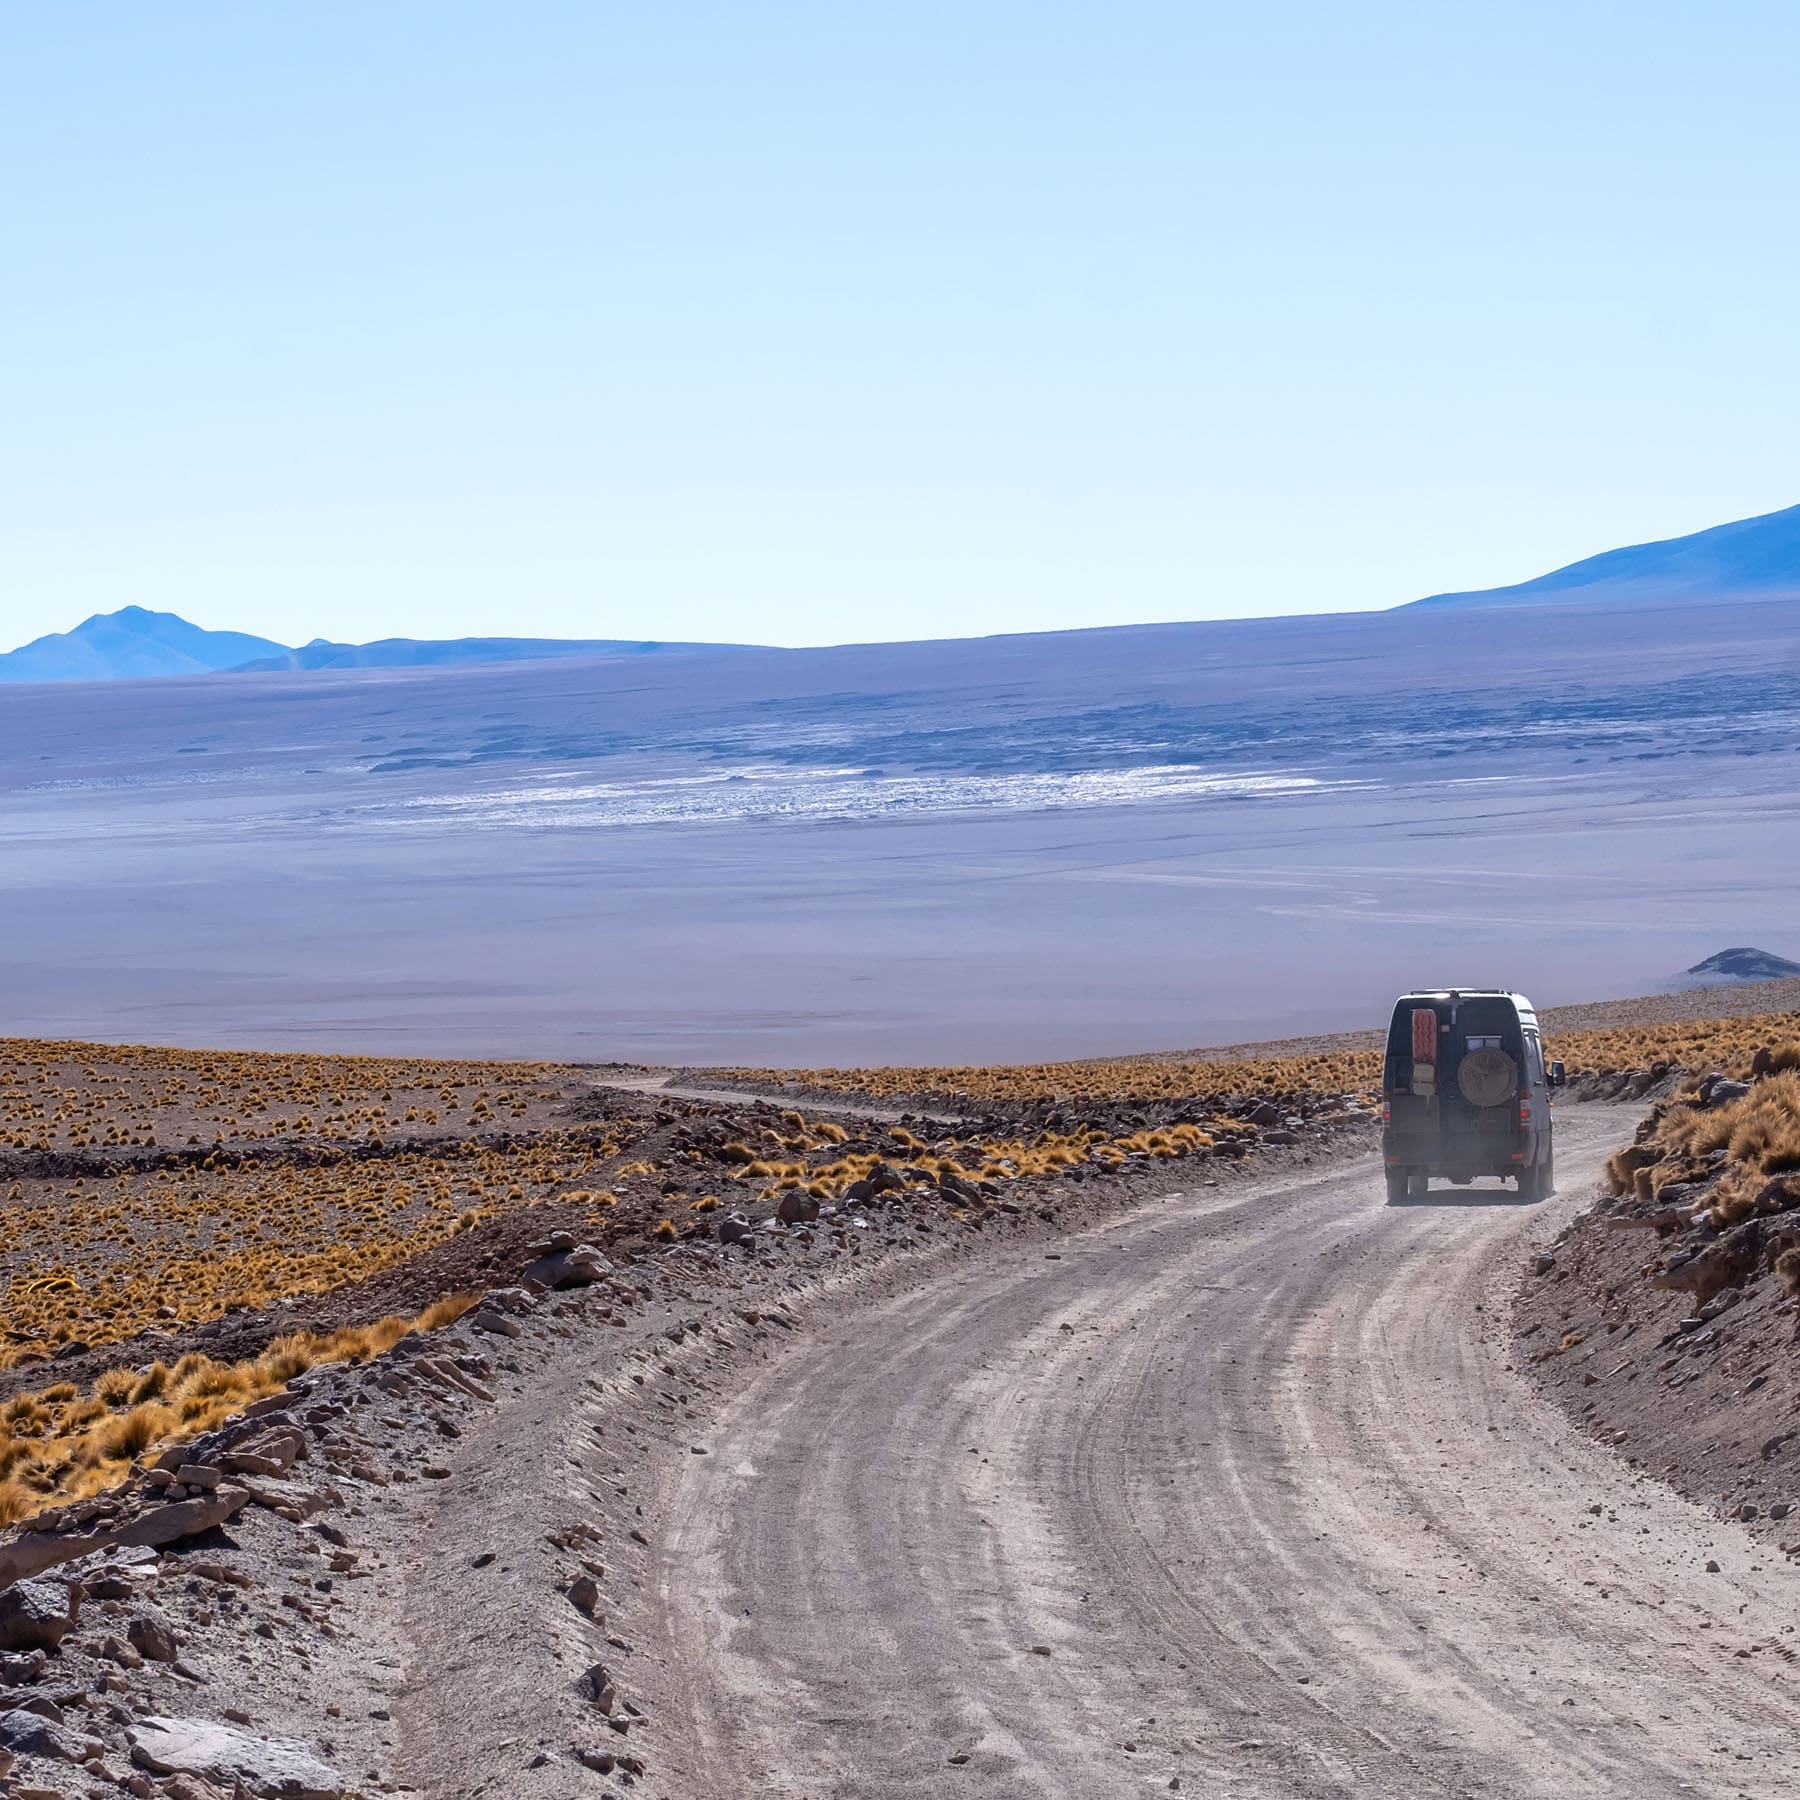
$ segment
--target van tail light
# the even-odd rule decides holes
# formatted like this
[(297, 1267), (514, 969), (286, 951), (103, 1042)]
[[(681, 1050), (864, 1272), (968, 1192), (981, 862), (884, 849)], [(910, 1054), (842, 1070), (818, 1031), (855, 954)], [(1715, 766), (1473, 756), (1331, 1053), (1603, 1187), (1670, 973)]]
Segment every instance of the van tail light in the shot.
[(1381, 1107), (1381, 1122), (1384, 1126), (1390, 1124), (1392, 1111), (1390, 1103), (1384, 1100)]
[(1519, 1107), (1519, 1120), (1522, 1125), (1529, 1125), (1531, 1116), (1530, 1100), (1522, 1098)]

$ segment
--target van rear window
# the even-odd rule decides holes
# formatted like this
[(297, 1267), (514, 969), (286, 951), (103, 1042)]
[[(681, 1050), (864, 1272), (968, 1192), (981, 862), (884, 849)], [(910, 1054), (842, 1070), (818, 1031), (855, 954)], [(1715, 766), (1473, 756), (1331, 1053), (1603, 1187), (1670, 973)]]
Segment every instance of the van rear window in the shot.
[[(1388, 1057), (1429, 1059), (1443, 1039), (1446, 1052), (1454, 1048), (1458, 1056), (1477, 1046), (1492, 1046), (1517, 1057), (1522, 1053), (1522, 1031), (1513, 1002), (1497, 995), (1450, 1002), (1403, 1000), (1397, 1005), (1391, 1021), (1387, 1045)], [(1421, 1033), (1430, 1032), (1431, 1051), (1420, 1049)], [(1415, 1018), (1420, 1012), (1435, 1015), (1435, 1027)]]

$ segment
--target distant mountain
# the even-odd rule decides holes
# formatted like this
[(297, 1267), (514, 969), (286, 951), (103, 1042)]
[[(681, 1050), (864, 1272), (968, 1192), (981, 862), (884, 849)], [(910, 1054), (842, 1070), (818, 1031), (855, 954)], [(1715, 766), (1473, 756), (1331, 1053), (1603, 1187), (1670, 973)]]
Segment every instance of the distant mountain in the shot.
[(284, 653), (283, 645), (246, 633), (201, 629), (176, 615), (129, 605), (115, 613), (92, 616), (69, 632), (46, 635), (0, 657), (0, 683), (94, 681), (206, 673), (234, 667), (252, 658)]
[(253, 634), (202, 629), (175, 615), (129, 606), (114, 613), (93, 616), (68, 633), (46, 635), (0, 657), (0, 682), (25, 683), (114, 680), (220, 672), (248, 672), (485, 664), (535, 660), (641, 656), (661, 653), (742, 649), (747, 646), (634, 640), (577, 640), (493, 637), (446, 640), (387, 639), (359, 645), (317, 639), (295, 650)]
[(1800, 964), (1768, 952), (1749, 947), (1733, 947), (1714, 954), (1671, 978), (1669, 987), (1687, 989), (1716, 987), (1800, 978)]
[(1518, 602), (1581, 599), (1743, 599), (1800, 595), (1800, 509), (1799, 505), (1776, 512), (1725, 524), (1682, 537), (1611, 550), (1522, 583), (1485, 590), (1439, 594), (1411, 603), (1414, 607), (1481, 606)]
[(461, 663), (484, 664), (579, 657), (641, 656), (661, 653), (737, 649), (745, 646), (657, 641), (506, 638), (469, 638), (450, 640), (417, 640), (394, 638), (358, 645), (318, 639), (298, 648), (236, 664), (235, 673), (383, 667), (438, 666)]

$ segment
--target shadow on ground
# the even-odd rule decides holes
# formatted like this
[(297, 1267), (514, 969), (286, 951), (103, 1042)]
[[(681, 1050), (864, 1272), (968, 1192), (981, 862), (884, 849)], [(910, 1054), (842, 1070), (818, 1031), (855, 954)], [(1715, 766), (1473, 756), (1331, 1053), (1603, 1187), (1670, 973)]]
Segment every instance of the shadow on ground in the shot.
[(1391, 1207), (1483, 1207), (1536, 1205), (1538, 1201), (1519, 1194), (1516, 1190), (1497, 1188), (1465, 1189), (1445, 1188), (1399, 1198), (1390, 1198), (1387, 1203)]

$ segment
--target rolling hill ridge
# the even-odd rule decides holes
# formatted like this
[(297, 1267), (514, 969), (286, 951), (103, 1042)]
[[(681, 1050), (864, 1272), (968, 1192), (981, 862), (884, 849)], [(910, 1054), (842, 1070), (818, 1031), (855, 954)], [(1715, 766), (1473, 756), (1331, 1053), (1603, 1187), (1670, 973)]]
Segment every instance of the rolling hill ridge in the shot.
[(1482, 606), (1520, 602), (1587, 600), (1743, 599), (1800, 595), (1800, 504), (1773, 513), (1727, 523), (1681, 537), (1613, 549), (1520, 583), (1491, 589), (1440, 593), (1412, 603), (1416, 607)]
[(52, 683), (123, 680), (216, 673), (260, 673), (295, 670), (420, 667), (562, 659), (654, 655), (673, 651), (730, 650), (741, 646), (643, 641), (486, 637), (440, 640), (386, 639), (359, 645), (317, 639), (296, 649), (253, 634), (201, 628), (175, 614), (129, 606), (113, 613), (93, 615), (69, 632), (46, 635), (0, 656), (0, 683)]
[[(482, 637), (431, 639), (388, 638), (358, 645), (317, 638), (296, 649), (247, 633), (206, 630), (170, 613), (131, 607), (92, 616), (67, 633), (48, 634), (0, 656), (0, 683), (99, 681), (230, 671), (244, 673), (415, 667), (650, 656), (678, 652), (742, 650), (759, 646), (650, 640)], [(1472, 609), (1515, 604), (1721, 602), (1800, 597), (1800, 505), (1678, 537), (1612, 549), (1515, 585), (1430, 595), (1393, 611)], [(1092, 633), (1026, 634), (1074, 643)]]
[(283, 652), (283, 646), (250, 633), (206, 630), (174, 614), (129, 605), (111, 614), (95, 614), (67, 633), (46, 634), (0, 657), (0, 682), (27, 683), (111, 680), (198, 674), (231, 668), (255, 658)]

